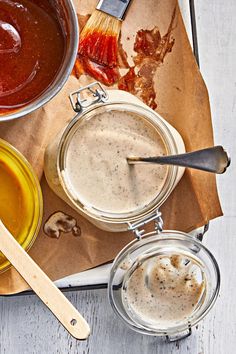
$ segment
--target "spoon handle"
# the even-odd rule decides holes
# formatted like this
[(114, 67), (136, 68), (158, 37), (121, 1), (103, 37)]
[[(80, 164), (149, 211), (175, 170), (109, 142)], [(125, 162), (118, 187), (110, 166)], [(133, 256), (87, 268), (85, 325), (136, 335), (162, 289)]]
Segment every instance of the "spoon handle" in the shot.
[(230, 164), (230, 158), (222, 146), (217, 146), (209, 148), (188, 153), (181, 154), (177, 155), (161, 156), (153, 157), (127, 157), (128, 164), (153, 163), (164, 165), (172, 165), (192, 168), (209, 172), (220, 174), (224, 173)]
[(2, 252), (34, 291), (45, 304), (52, 312), (72, 336), (78, 339), (85, 339), (89, 336), (90, 330), (86, 321), (69, 301), (41, 269), (24, 250), (15, 239), (0, 220), (0, 249)]

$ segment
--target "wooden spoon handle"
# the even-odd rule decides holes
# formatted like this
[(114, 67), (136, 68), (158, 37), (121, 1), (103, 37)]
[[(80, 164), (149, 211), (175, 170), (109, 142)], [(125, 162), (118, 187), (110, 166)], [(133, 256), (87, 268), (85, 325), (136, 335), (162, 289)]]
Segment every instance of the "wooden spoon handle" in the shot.
[(55, 285), (19, 244), (0, 220), (0, 249), (5, 256), (21, 275), (39, 297), (52, 312), (72, 336), (78, 339), (86, 339), (90, 333), (90, 328), (85, 320), (75, 308)]

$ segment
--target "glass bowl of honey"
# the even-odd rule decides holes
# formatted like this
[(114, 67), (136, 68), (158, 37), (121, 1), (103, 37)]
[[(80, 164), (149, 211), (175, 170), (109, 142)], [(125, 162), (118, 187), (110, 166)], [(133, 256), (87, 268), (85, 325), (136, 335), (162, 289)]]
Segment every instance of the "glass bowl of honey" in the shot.
[[(4, 224), (25, 250), (29, 250), (36, 238), (42, 221), (43, 206), (43, 202), (41, 190), (39, 182), (31, 166), (24, 156), (6, 141), (0, 139), (0, 218)], [(10, 264), (4, 255), (0, 252), (0, 272), (5, 271), (10, 265)]]

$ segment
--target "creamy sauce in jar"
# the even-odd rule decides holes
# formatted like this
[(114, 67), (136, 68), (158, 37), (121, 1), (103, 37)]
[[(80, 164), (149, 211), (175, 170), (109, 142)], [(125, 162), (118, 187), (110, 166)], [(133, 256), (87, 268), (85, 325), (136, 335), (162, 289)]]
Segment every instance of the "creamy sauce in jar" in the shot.
[(129, 112), (112, 110), (97, 115), (80, 125), (74, 134), (67, 148), (65, 167), (63, 174), (67, 187), (74, 198), (84, 204), (87, 208), (92, 207), (104, 212), (119, 213), (124, 213), (131, 212), (144, 207), (156, 198), (162, 189), (166, 179), (168, 168), (167, 166), (154, 165), (146, 165), (145, 168), (141, 165), (128, 165), (126, 158), (129, 156), (155, 156), (167, 154), (166, 148), (163, 141), (158, 132), (151, 124), (136, 114)]
[(135, 318), (144, 323), (148, 323), (158, 327), (167, 328), (176, 324), (182, 321), (186, 321), (202, 303), (206, 289), (206, 277), (199, 264), (192, 258), (174, 254), (172, 255), (160, 255), (147, 259), (141, 260), (136, 268), (123, 285), (122, 292), (122, 300), (127, 312), (131, 318)]

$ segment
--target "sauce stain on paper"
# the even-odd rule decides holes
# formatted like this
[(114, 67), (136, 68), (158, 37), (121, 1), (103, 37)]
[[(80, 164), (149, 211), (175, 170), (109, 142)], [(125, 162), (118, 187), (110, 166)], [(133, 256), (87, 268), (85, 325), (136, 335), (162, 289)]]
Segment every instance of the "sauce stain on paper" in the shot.
[[(135, 39), (133, 48), (136, 54), (133, 58), (134, 66), (129, 66), (127, 59), (127, 54), (123, 48), (120, 39), (118, 45), (118, 63), (117, 67), (108, 67), (96, 63), (85, 57), (82, 57), (78, 54), (73, 73), (78, 79), (83, 74), (87, 74), (106, 85), (110, 86), (114, 84), (118, 84), (118, 88), (129, 92), (137, 96), (146, 104), (153, 109), (157, 108), (156, 93), (154, 85), (154, 77), (158, 69), (163, 62), (167, 54), (171, 52), (175, 42), (175, 40), (172, 35), (176, 13), (176, 9), (174, 9), (169, 26), (166, 33), (162, 36), (158, 27), (156, 25), (152, 30), (140, 29), (137, 33)], [(78, 14), (78, 19), (81, 31), (90, 16), (90, 15), (83, 16)], [(119, 69), (128, 69), (126, 74), (121, 76)]]
[(172, 36), (173, 26), (175, 15), (175, 10), (174, 10), (171, 21), (166, 34), (162, 37), (157, 25), (151, 30), (144, 30), (142, 29), (137, 32), (134, 45), (134, 51), (138, 54), (133, 58), (134, 64), (124, 76), (119, 79), (118, 86), (119, 89), (127, 91), (139, 97), (146, 104), (153, 109), (157, 108), (156, 98), (156, 94), (154, 86), (154, 77), (158, 68), (164, 61), (164, 59), (168, 53), (172, 51), (175, 40)]
[(60, 211), (52, 214), (45, 223), (43, 229), (45, 234), (50, 237), (53, 238), (59, 239), (62, 233), (70, 233), (70, 232), (76, 237), (80, 236), (81, 234), (81, 230), (75, 218)]

